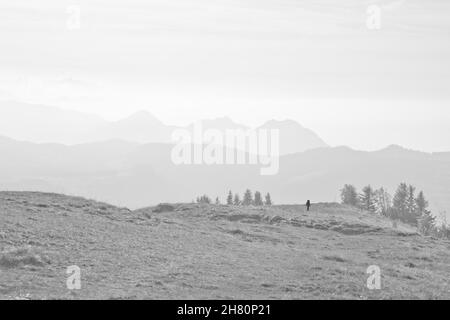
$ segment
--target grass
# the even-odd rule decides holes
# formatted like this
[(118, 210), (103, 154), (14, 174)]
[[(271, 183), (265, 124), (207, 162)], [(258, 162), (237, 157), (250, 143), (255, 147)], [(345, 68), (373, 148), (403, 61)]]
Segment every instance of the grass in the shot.
[(7, 268), (12, 268), (29, 265), (34, 266), (44, 266), (47, 261), (39, 254), (35, 252), (30, 246), (25, 247), (17, 248), (11, 248), (0, 253), (0, 267)]
[[(450, 242), (419, 236), (415, 229), (400, 223), (394, 229), (391, 221), (337, 204), (315, 204), (309, 213), (300, 205), (247, 208), (222, 205), (168, 204), (134, 211), (80, 198), (54, 194), (9, 192), (0, 192), (0, 299), (277, 299), (450, 299), (450, 293)], [(369, 290), (366, 285), (367, 269), (372, 264), (381, 268), (382, 290)], [(78, 265), (81, 270), (81, 290), (72, 291), (67, 289), (67, 266)]]

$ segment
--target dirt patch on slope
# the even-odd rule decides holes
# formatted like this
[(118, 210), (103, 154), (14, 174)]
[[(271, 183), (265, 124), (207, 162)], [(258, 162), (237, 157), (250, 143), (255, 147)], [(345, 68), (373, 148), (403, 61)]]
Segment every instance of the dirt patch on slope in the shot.
[(51, 262), (49, 259), (37, 250), (32, 248), (28, 246), (29, 247), (11, 248), (3, 251), (0, 255), (0, 267), (5, 268), (14, 268), (26, 265), (29, 265), (37, 267), (42, 267)]

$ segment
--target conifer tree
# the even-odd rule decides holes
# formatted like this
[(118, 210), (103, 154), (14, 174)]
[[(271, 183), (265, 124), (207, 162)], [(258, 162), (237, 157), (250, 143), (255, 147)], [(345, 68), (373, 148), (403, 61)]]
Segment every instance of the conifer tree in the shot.
[(415, 200), (417, 211), (420, 213), (418, 214), (422, 214), (427, 210), (429, 203), (428, 205), (428, 201), (425, 198), (423, 191), (420, 191), (416, 199)]
[(407, 222), (408, 222), (414, 225), (417, 225), (418, 218), (420, 215), (418, 212), (416, 204), (415, 189), (416, 188), (409, 184), (408, 189), (408, 195), (406, 201), (407, 216), (406, 217)]
[(227, 197), (227, 205), (232, 205), (233, 203), (233, 196), (231, 190), (230, 190)]
[(211, 199), (206, 195), (204, 195), (200, 197), (197, 197), (197, 203), (211, 204)]
[(376, 212), (381, 215), (386, 216), (388, 216), (392, 206), (392, 198), (390, 194), (382, 187), (381, 188), (375, 191), (375, 198)]
[(254, 205), (257, 206), (262, 206), (264, 204), (262, 198), (261, 193), (258, 191), (256, 191), (254, 197)]
[(237, 205), (241, 205), (241, 203), (240, 198), (238, 194), (235, 194), (233, 204), (237, 206)]
[(405, 221), (405, 217), (407, 216), (407, 201), (409, 192), (408, 191), (408, 187), (406, 183), (401, 183), (397, 189), (393, 199), (393, 209), (394, 217), (392, 218), (398, 218), (404, 221)]
[(341, 199), (343, 204), (349, 205), (357, 207), (359, 204), (358, 194), (356, 188), (352, 185), (346, 184), (341, 191)]
[(369, 185), (365, 187), (364, 187), (360, 196), (360, 198), (361, 208), (370, 212), (374, 212), (376, 211), (375, 198), (374, 192), (371, 186)]
[(243, 205), (248, 206), (253, 204), (253, 198), (251, 190), (247, 189), (244, 194), (243, 200), (242, 203)]
[(437, 232), (436, 223), (436, 217), (434, 217), (428, 209), (428, 202), (425, 198), (423, 191), (420, 191), (415, 201), (417, 214), (417, 224), (419, 233), (425, 235), (429, 235)]
[(272, 201), (271, 198), (270, 193), (267, 193), (265, 197), (265, 205), (270, 206), (272, 205)]

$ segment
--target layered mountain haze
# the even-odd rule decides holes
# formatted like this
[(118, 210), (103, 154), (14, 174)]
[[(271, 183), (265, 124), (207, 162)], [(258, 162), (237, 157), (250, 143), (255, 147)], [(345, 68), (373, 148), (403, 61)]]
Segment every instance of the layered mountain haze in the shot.
[[(148, 143), (173, 143), (172, 134), (177, 129), (186, 129), (192, 132), (194, 124), (184, 126), (174, 126), (165, 124), (147, 111), (139, 111), (123, 119), (116, 121), (107, 121), (98, 116), (53, 107), (8, 101), (0, 101), (0, 135), (15, 139), (39, 143), (58, 143), (70, 145), (105, 141), (110, 140), (121, 140), (143, 144)], [(280, 130), (280, 155), (305, 151), (311, 149), (327, 146), (323, 140), (310, 130), (291, 120), (281, 121), (272, 120), (255, 129)], [(199, 121), (203, 131), (211, 129), (218, 130), (224, 134), (228, 130), (238, 130), (247, 131), (253, 129), (248, 126), (237, 123), (227, 117)]]
[[(146, 111), (141, 111), (119, 121), (108, 121), (96, 116), (50, 107), (3, 101), (0, 106), (0, 151), (0, 189), (56, 192), (83, 196), (134, 208), (163, 202), (190, 201), (200, 194), (206, 193), (224, 198), (228, 191), (241, 192), (247, 188), (271, 193), (276, 203), (294, 203), (303, 202), (305, 197), (318, 201), (337, 201), (340, 197), (338, 191), (346, 182), (360, 187), (369, 184), (375, 187), (384, 186), (392, 193), (400, 182), (404, 181), (415, 185), (425, 192), (435, 213), (447, 211), (450, 206), (450, 153), (427, 153), (410, 150), (394, 145), (375, 152), (358, 151), (345, 147), (330, 147), (314, 132), (291, 120), (271, 120), (254, 130), (278, 130), (280, 138), (279, 172), (273, 176), (260, 176), (262, 164), (221, 165), (187, 164), (176, 165), (171, 157), (174, 146), (171, 136), (175, 129), (181, 129), (193, 134), (195, 124), (182, 127), (168, 126)], [(227, 130), (251, 130), (247, 126), (236, 123), (228, 117), (201, 121), (202, 131), (213, 129), (223, 133)]]
[(291, 154), (317, 148), (327, 147), (328, 145), (315, 133), (311, 130), (303, 127), (293, 120), (287, 120), (281, 121), (271, 120), (266, 123), (257, 129), (274, 130), (279, 130), (280, 136), (280, 154)]
[(138, 144), (118, 140), (71, 146), (56, 144), (38, 144), (17, 141), (7, 138), (0, 138), (0, 190), (26, 190), (58, 192), (86, 197), (135, 208), (167, 201), (176, 202), (188, 202), (200, 194), (207, 193), (214, 197), (218, 196), (223, 200), (228, 191), (241, 192), (247, 188), (271, 193), (275, 203), (294, 203), (303, 202), (305, 197), (318, 201), (339, 201), (339, 190), (346, 182), (361, 187), (370, 183), (373, 187), (385, 186), (392, 193), (400, 182), (405, 181), (423, 189), (429, 198), (432, 209), (436, 213), (446, 211), (450, 206), (450, 153), (440, 153), (432, 154), (409, 150), (394, 146), (375, 152), (356, 151), (346, 147), (321, 148), (279, 157), (279, 174), (271, 176), (260, 176), (260, 165), (175, 165), (171, 158), (172, 144)]
[[(286, 0), (242, 1), (181, 0), (37, 1), (17, 0), (0, 2), (0, 299), (450, 299), (450, 82), (450, 0)], [(247, 306), (238, 302), (229, 314), (247, 315)], [(212, 307), (204, 317), (210, 319), (220, 313)], [(162, 312), (174, 315), (164, 303)], [(305, 313), (295, 306), (292, 313)], [(173, 304), (188, 307), (188, 301)], [(209, 303), (197, 304), (207, 310)]]
[[(228, 117), (218, 117), (220, 118), (203, 120), (202, 119), (201, 124), (203, 130), (210, 130), (210, 129), (222, 131), (223, 132), (227, 130), (250, 130), (251, 128), (247, 126), (242, 124), (238, 124)], [(194, 126), (194, 123), (186, 127), (188, 128), (186, 129), (193, 130)]]
[(176, 127), (166, 125), (148, 112), (144, 111), (139, 111), (124, 119), (118, 121), (108, 122), (89, 133), (84, 139), (92, 141), (102, 141), (112, 139), (118, 139), (142, 143), (167, 143), (171, 142), (171, 134)]
[(105, 125), (105, 121), (99, 116), (48, 106), (23, 103), (12, 101), (0, 101), (0, 135), (8, 136), (15, 139), (41, 143), (47, 142), (58, 143), (73, 144), (88, 141), (83, 141), (83, 137), (96, 129)]

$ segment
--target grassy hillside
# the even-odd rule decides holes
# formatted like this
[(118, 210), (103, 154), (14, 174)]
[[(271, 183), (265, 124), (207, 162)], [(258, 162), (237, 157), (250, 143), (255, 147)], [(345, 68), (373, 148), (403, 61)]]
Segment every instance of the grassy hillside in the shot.
[[(411, 227), (400, 225), (394, 230), (390, 221), (336, 204), (315, 204), (309, 213), (300, 205), (251, 208), (216, 205), (176, 204), (165, 207), (147, 208), (134, 211), (84, 199), (53, 194), (8, 192), (0, 192), (0, 298), (5, 299), (189, 299), (193, 298), (206, 299), (305, 299), (380, 299), (403, 298), (427, 299), (450, 298), (450, 242), (418, 236)], [(81, 290), (68, 290), (66, 286), (66, 267), (77, 264), (81, 269)], [(366, 269), (371, 265), (379, 265), (382, 273), (382, 290), (368, 290)]]

